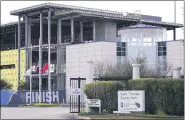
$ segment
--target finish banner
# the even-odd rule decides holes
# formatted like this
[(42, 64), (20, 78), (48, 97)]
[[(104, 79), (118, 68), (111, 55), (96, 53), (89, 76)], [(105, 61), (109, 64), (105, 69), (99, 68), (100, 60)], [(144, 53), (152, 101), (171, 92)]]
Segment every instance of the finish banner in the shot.
[[(30, 104), (30, 100), (31, 102), (32, 103), (39, 103), (39, 97), (40, 99), (39, 91), (35, 91), (34, 89), (31, 93), (29, 90), (23, 91), (7, 90), (2, 90), (0, 91), (1, 97), (1, 102), (0, 100), (1, 105), (5, 105), (9, 106), (16, 105), (26, 104)], [(60, 103), (67, 102), (65, 101), (66, 99), (66, 91), (64, 90), (52, 90), (51, 93), (51, 98), (50, 96), (50, 92), (48, 91), (43, 91), (42, 89), (41, 94), (41, 103), (50, 103), (51, 100), (51, 103)]]

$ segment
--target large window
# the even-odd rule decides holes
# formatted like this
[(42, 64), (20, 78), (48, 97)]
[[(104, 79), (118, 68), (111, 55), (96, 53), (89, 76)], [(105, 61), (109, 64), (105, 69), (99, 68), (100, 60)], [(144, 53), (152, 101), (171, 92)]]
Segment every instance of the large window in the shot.
[(166, 56), (166, 42), (158, 42), (158, 56)]
[(117, 56), (126, 56), (126, 43), (124, 42), (117, 42)]

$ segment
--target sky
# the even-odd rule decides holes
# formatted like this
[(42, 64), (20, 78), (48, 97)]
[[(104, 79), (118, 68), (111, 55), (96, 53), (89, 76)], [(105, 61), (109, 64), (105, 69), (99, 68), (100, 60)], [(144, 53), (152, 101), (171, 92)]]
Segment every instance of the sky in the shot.
[[(80, 6), (94, 8), (104, 9), (122, 12), (124, 13), (129, 12), (133, 13), (135, 10), (139, 10), (141, 14), (149, 15), (158, 16), (162, 17), (162, 21), (167, 22), (174, 22), (174, 1), (1, 1), (1, 24), (4, 24), (17, 21), (19, 17), (10, 15), (10, 11), (16, 10), (22, 8), (28, 7), (30, 6), (48, 2), (55, 3), (70, 5)], [(183, 21), (184, 16), (183, 13), (183, 1), (177, 1), (176, 4), (176, 22), (181, 24), (185, 23)], [(183, 39), (183, 32), (181, 29), (177, 29), (176, 39)], [(170, 30), (167, 34), (167, 40), (172, 40), (173, 36), (173, 32), (171, 31)]]

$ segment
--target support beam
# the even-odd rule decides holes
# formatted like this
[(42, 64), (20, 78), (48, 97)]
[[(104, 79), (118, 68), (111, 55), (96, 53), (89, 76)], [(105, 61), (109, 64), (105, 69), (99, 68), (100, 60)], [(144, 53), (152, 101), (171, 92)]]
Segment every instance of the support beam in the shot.
[(50, 95), (50, 104), (51, 102), (51, 76), (50, 69), (51, 55), (51, 49), (50, 48), (51, 44), (50, 46), (51, 40), (51, 9), (49, 9), (48, 14), (48, 88)]
[(75, 38), (74, 37), (74, 18), (71, 18), (71, 43), (73, 43)]
[(26, 50), (25, 48), (26, 52), (26, 71), (27, 71), (29, 67), (28, 68), (29, 64), (29, 61), (28, 63), (29, 59), (28, 46), (28, 17), (26, 14), (24, 18), (25, 20), (25, 44)]
[[(69, 20), (71, 17), (72, 16), (69, 16), (60, 18), (62, 20)], [(78, 18), (82, 16), (80, 15), (75, 15), (73, 17), (72, 15), (73, 20), (75, 18)]]
[(42, 48), (41, 47), (43, 39), (43, 15), (41, 11), (40, 14), (40, 31), (39, 46), (39, 104), (41, 101), (41, 97), (42, 83), (42, 78), (41, 74), (43, 73), (41, 73), (42, 65)]
[(83, 22), (80, 22), (80, 42), (83, 42)]
[(15, 25), (15, 49), (17, 49), (17, 29)]
[(20, 45), (21, 33), (20, 29), (21, 29), (20, 23), (20, 19), (21, 19), (19, 15), (18, 17), (18, 68), (17, 66), (18, 70), (18, 91), (20, 88)]
[(176, 29), (174, 27), (173, 34), (173, 40), (176, 41)]
[(59, 18), (57, 27), (58, 29), (57, 28), (58, 35), (58, 39), (57, 44), (61, 44), (62, 39), (60, 38), (62, 38), (62, 34), (61, 31), (62, 33), (61, 29), (62, 31), (61, 26), (62, 28), (61, 23), (61, 18), (60, 20)]
[[(61, 60), (62, 62), (61, 57), (61, 53), (62, 55), (61, 50), (61, 46), (58, 46), (57, 49), (57, 67), (56, 65), (57, 69), (57, 89), (60, 89), (61, 85)], [(60, 45), (61, 43), (61, 21), (62, 20), (58, 19), (57, 26), (57, 44)]]
[(96, 22), (97, 21), (93, 20), (93, 40), (95, 43), (96, 39)]

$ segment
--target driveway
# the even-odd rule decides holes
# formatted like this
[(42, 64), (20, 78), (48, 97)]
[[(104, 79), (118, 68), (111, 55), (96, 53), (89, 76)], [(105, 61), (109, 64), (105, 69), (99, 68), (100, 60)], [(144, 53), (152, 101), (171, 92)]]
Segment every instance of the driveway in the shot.
[(73, 114), (69, 112), (69, 107), (1, 107), (1, 119), (75, 119), (76, 114)]

